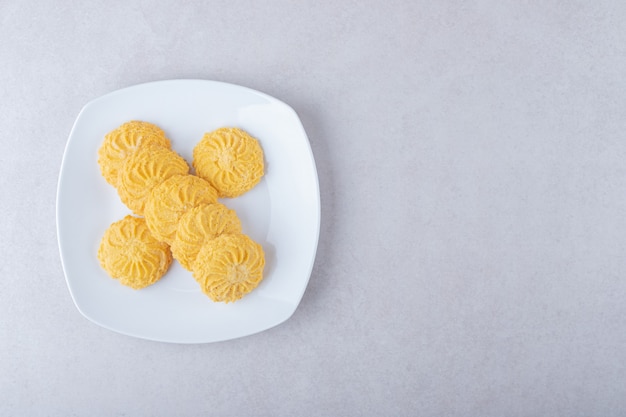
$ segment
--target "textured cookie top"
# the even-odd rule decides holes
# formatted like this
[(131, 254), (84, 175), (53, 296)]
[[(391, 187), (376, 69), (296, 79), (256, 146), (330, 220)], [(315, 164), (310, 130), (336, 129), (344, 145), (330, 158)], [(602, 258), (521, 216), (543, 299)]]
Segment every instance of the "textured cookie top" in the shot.
[(217, 192), (209, 183), (198, 177), (191, 175), (174, 175), (155, 187), (151, 192), (146, 202), (144, 213), (148, 227), (157, 239), (171, 244), (174, 239), (180, 218), (189, 210), (202, 204), (211, 204), (217, 202)]
[(159, 127), (151, 123), (138, 121), (130, 121), (120, 126), (107, 134), (101, 146), (98, 151), (98, 162), (103, 176), (107, 182), (117, 188), (119, 173), (126, 158), (133, 154), (139, 147), (149, 143), (155, 143), (167, 148), (171, 148), (170, 141)]
[(103, 269), (113, 278), (118, 279), (120, 283), (135, 289), (141, 289), (158, 281), (168, 269), (172, 261), (172, 256), (168, 245), (159, 241), (153, 237), (148, 228), (144, 219), (130, 216), (126, 216), (122, 220), (115, 222), (106, 230), (99, 247), (98, 258)]
[(181, 218), (171, 248), (174, 258), (178, 260), (185, 269), (192, 271), (194, 263), (201, 248), (204, 244), (222, 234), (230, 234), (241, 233), (242, 227), (239, 219), (235, 211), (228, 208), (219, 202), (214, 204), (204, 204), (194, 208), (185, 213)]
[(214, 301), (227, 303), (237, 301), (257, 287), (263, 278), (263, 271), (265, 264), (265, 259), (262, 247), (247, 236), (242, 234), (224, 234), (207, 242), (200, 250), (193, 269), (193, 275), (200, 285), (203, 292)]
[(193, 150), (193, 164), (197, 175), (209, 181), (218, 192), (220, 197), (236, 197), (252, 189), (260, 180), (264, 173), (263, 153), (260, 145), (257, 140), (241, 129), (235, 128), (221, 128), (209, 133), (206, 133)]
[(118, 191), (121, 201), (137, 215), (143, 215), (147, 199), (152, 189), (174, 175), (186, 175), (189, 171), (189, 167), (186, 161), (171, 149), (154, 143), (148, 143), (141, 146), (125, 160), (119, 174)]

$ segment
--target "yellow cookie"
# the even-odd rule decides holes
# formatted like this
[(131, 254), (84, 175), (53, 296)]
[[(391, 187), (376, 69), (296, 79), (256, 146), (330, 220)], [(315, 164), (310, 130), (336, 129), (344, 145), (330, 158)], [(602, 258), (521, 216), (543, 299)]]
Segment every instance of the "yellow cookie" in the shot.
[(147, 199), (152, 189), (170, 177), (176, 175), (183, 175), (189, 173), (189, 167), (186, 161), (171, 149), (153, 143), (149, 143), (140, 147), (124, 161), (119, 176), (118, 191), (121, 201), (137, 215), (143, 215)]
[(263, 271), (265, 263), (264, 253), (262, 247), (247, 236), (242, 234), (224, 234), (207, 242), (200, 250), (194, 266), (193, 275), (200, 285), (203, 292), (214, 301), (230, 303), (238, 300), (258, 286), (263, 278)]
[(136, 151), (137, 148), (148, 143), (155, 143), (171, 149), (171, 144), (169, 140), (161, 129), (155, 125), (146, 122), (136, 121), (131, 121), (124, 124), (105, 135), (105, 139), (98, 152), (98, 162), (103, 176), (107, 182), (117, 188), (119, 172), (125, 159)]
[(154, 283), (160, 279), (168, 269), (172, 261), (172, 256), (168, 245), (159, 241), (154, 238), (147, 227), (144, 219), (130, 216), (126, 216), (125, 218), (112, 224), (106, 231), (101, 241), (98, 252), (98, 258), (102, 267), (111, 277), (119, 280), (122, 284), (135, 289), (141, 289)]
[(198, 177), (190, 175), (174, 175), (155, 187), (151, 192), (146, 202), (144, 214), (148, 226), (155, 237), (159, 240), (171, 244), (175, 236), (180, 218), (189, 210), (202, 204), (211, 204), (217, 202), (217, 192), (209, 183)]
[(171, 246), (172, 253), (175, 259), (179, 261), (184, 268), (191, 271), (201, 247), (207, 242), (222, 234), (239, 234), (242, 230), (240, 221), (235, 211), (228, 208), (219, 202), (214, 204), (203, 204), (188, 211), (181, 217), (176, 234)]
[(264, 173), (263, 153), (258, 141), (241, 129), (235, 128), (221, 128), (206, 134), (193, 150), (193, 164), (197, 175), (209, 181), (216, 189), (221, 197), (236, 197), (252, 189), (260, 180)]

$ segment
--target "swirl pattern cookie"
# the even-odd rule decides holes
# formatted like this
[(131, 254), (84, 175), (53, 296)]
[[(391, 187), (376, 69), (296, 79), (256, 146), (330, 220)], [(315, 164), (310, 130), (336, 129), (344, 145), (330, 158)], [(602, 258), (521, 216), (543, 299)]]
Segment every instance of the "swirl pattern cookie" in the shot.
[(235, 302), (257, 287), (263, 278), (265, 259), (263, 247), (242, 233), (242, 225), (235, 212), (217, 202), (218, 197), (237, 197), (254, 187), (264, 175), (263, 153), (258, 141), (243, 130), (235, 128), (222, 128), (206, 134), (193, 150), (193, 165), (198, 176), (189, 175), (189, 167), (185, 160), (172, 150), (170, 141), (159, 127), (148, 122), (130, 121), (109, 132), (98, 152), (98, 163), (105, 180), (116, 188), (121, 200), (136, 214), (145, 218), (129, 216), (111, 225), (102, 238), (98, 251), (98, 260), (109, 275), (128, 287), (140, 289), (155, 283), (164, 275), (175, 257), (194, 277), (205, 294), (215, 302)]
[(262, 247), (247, 236), (242, 234), (225, 234), (207, 242), (200, 250), (193, 269), (193, 275), (200, 285), (203, 292), (215, 302), (233, 302), (238, 300), (258, 286), (263, 278), (263, 271), (265, 264), (264, 253)]
[(106, 135), (103, 143), (98, 151), (98, 162), (103, 176), (107, 182), (117, 188), (118, 182), (119, 172), (126, 158), (134, 153), (139, 147), (148, 143), (155, 143), (167, 148), (171, 148), (170, 141), (159, 127), (150, 123), (138, 121), (130, 121), (120, 126)]
[(135, 217), (129, 215), (121, 220), (114, 223), (107, 229), (101, 241), (98, 252), (98, 258), (102, 267), (112, 278), (117, 279), (121, 283), (134, 289), (140, 289), (148, 286), (158, 281), (168, 269), (172, 261), (172, 256), (168, 245), (155, 239), (149, 231), (144, 219)]
[(198, 177), (190, 175), (174, 175), (155, 187), (151, 192), (146, 202), (144, 214), (149, 229), (158, 240), (171, 244), (175, 236), (180, 219), (187, 211), (202, 204), (212, 204), (217, 202), (217, 192), (209, 183)]
[(119, 175), (118, 194), (122, 202), (137, 215), (143, 215), (147, 199), (152, 189), (167, 179), (175, 175), (186, 175), (189, 171), (189, 167), (186, 161), (171, 149), (150, 142), (140, 147), (124, 161)]
[(263, 153), (259, 142), (243, 130), (236, 128), (221, 128), (204, 135), (193, 151), (193, 165), (197, 175), (207, 180), (218, 191), (219, 197), (237, 197), (253, 188), (260, 180), (264, 173)]
[(188, 211), (181, 217), (176, 234), (171, 246), (172, 253), (175, 259), (179, 261), (184, 268), (190, 271), (193, 269), (193, 265), (201, 248), (204, 244), (222, 234), (236, 234), (241, 233), (242, 227), (239, 219), (235, 211), (228, 208), (219, 202), (214, 204), (203, 204)]

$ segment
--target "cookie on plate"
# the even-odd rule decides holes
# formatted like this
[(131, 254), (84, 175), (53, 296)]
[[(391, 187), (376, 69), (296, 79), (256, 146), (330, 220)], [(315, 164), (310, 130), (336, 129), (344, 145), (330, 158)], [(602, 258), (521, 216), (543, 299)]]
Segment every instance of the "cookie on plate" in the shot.
[(260, 245), (244, 234), (224, 234), (205, 243), (200, 250), (194, 264), (193, 275), (204, 293), (212, 300), (218, 302), (232, 302), (237, 301), (257, 287), (262, 280), (265, 263), (264, 251)]
[(120, 126), (107, 134), (101, 146), (98, 151), (98, 162), (103, 176), (107, 182), (117, 188), (119, 177), (119, 172), (125, 159), (134, 153), (139, 147), (149, 143), (155, 143), (167, 148), (171, 148), (171, 142), (166, 136), (162, 129), (155, 125), (147, 122), (137, 121), (130, 121)]
[(135, 289), (141, 289), (157, 282), (167, 271), (172, 261), (172, 256), (168, 245), (159, 241), (152, 236), (143, 218), (134, 217), (129, 215), (121, 220), (113, 223), (106, 231), (101, 241), (97, 256), (102, 267), (113, 279), (118, 279), (120, 283)]
[(143, 215), (147, 199), (152, 189), (167, 179), (175, 175), (186, 175), (189, 171), (189, 167), (186, 161), (173, 150), (154, 143), (149, 143), (141, 146), (125, 160), (120, 171), (117, 191), (121, 201), (137, 215)]
[(197, 175), (209, 181), (218, 192), (220, 197), (237, 197), (253, 188), (261, 179), (264, 173), (264, 166), (263, 153), (260, 145), (257, 140), (241, 129), (224, 127), (205, 134), (201, 140), (195, 147), (193, 151), (193, 165)]
[(230, 209), (221, 203), (205, 204), (195, 207), (184, 214), (181, 218), (171, 248), (174, 258), (179, 261), (184, 268), (191, 271), (194, 263), (201, 248), (204, 244), (222, 234), (236, 234), (241, 233), (242, 229), (240, 221), (235, 211)]
[(152, 233), (158, 240), (171, 244), (174, 239), (181, 217), (188, 211), (202, 204), (212, 204), (217, 202), (217, 192), (208, 182), (196, 176), (190, 175), (174, 175), (155, 187), (151, 192), (146, 202), (144, 213), (148, 227)]

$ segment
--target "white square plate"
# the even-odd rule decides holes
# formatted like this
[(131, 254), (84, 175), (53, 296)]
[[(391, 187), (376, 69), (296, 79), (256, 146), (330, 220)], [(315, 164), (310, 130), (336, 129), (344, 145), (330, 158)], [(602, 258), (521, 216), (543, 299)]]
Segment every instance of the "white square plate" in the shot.
[[(79, 311), (88, 319), (104, 327), (124, 334), (152, 340), (179, 343), (202, 343), (226, 340), (256, 333), (280, 324), (291, 316), (301, 300), (311, 274), (318, 242), (320, 219), (319, 185), (314, 160), (306, 134), (296, 113), (286, 104), (270, 96), (241, 86), (205, 80), (169, 80), (138, 85), (110, 93), (87, 104), (80, 113), (69, 136), (60, 172), (57, 196), (57, 230), (62, 263), (70, 293)], [(258, 139), (264, 151), (266, 171), (262, 181), (252, 190), (240, 197), (220, 201), (236, 211), (242, 222), (243, 231), (263, 246), (266, 254), (265, 278), (256, 289), (241, 300), (231, 304), (215, 303), (203, 294), (192, 276), (175, 261), (169, 271), (158, 283), (137, 292), (110, 278), (100, 266), (96, 254), (101, 237), (111, 223), (131, 213), (120, 201), (115, 189), (104, 181), (97, 163), (97, 152), (106, 133), (129, 120), (143, 120), (160, 126), (172, 142), (172, 148), (190, 162), (193, 148), (206, 132), (225, 126), (240, 127)]]

